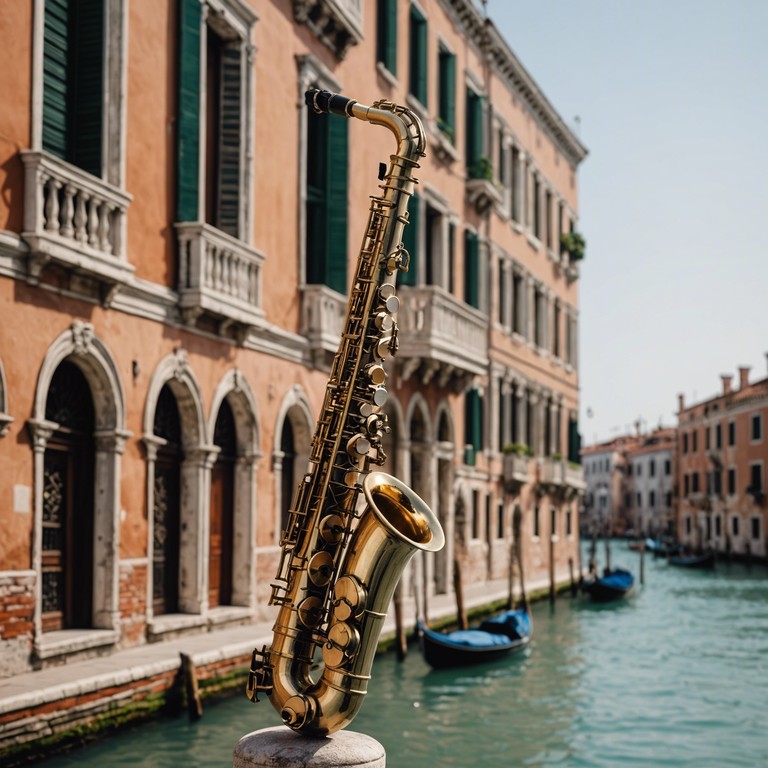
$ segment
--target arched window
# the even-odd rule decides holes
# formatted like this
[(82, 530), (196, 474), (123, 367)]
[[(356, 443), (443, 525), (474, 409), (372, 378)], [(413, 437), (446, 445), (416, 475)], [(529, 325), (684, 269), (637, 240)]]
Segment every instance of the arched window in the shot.
[(181, 425), (177, 401), (169, 387), (166, 383), (159, 394), (154, 420), (153, 434), (165, 442), (158, 447), (154, 473), (153, 520), (153, 610), (155, 615), (179, 612), (180, 519), (181, 437)]
[(94, 408), (92, 394), (85, 376), (78, 366), (66, 358), (60, 363), (52, 377), (46, 400), (45, 419), (58, 425), (45, 446), (43, 466), (42, 565), (42, 628), (44, 632), (74, 628), (87, 628), (93, 626), (93, 546), (94, 514)]
[(237, 459), (237, 438), (234, 414), (228, 400), (224, 398), (219, 409), (214, 432), (214, 443), (220, 450), (212, 470), (211, 485), (209, 558), (209, 607), (232, 604), (235, 482), (235, 467)]
[(282, 481), (281, 532), (285, 530), (287, 524), (289, 511), (293, 502), (296, 489), (295, 467), (296, 457), (294, 433), (290, 418), (286, 418), (283, 423), (281, 435), (280, 449), (283, 455), (281, 483)]

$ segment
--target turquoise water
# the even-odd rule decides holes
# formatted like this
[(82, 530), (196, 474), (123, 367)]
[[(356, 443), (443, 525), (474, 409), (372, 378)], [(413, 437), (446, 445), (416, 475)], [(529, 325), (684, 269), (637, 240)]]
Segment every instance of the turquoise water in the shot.
[[(384, 745), (391, 768), (474, 766), (751, 766), (768, 766), (768, 568), (720, 564), (715, 572), (686, 571), (646, 557), (646, 583), (632, 598), (618, 604), (599, 606), (561, 596), (553, 611), (546, 602), (534, 606), (534, 639), (526, 654), (493, 665), (454, 671), (431, 672), (413, 647), (403, 665), (390, 653), (376, 659), (368, 698), (351, 729), (371, 735)], [(234, 743), (249, 731), (278, 724), (277, 715), (266, 701), (254, 706), (240, 696), (206, 707), (203, 719), (192, 725), (183, 717), (151, 723), (44, 763), (45, 768), (105, 766), (229, 766)], [(638, 572), (638, 555), (617, 546), (613, 553), (613, 563)]]

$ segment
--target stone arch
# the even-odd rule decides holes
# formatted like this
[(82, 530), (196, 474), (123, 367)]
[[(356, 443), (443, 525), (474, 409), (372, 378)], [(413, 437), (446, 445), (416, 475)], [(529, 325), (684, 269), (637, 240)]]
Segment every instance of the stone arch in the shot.
[[(285, 395), (278, 411), (272, 451), (273, 471), (275, 482), (275, 524), (276, 538), (278, 540), (283, 528), (282, 520), (300, 479), (307, 467), (314, 424), (314, 419), (305, 394), (299, 385), (295, 385)], [(286, 427), (290, 430), (293, 442), (292, 456), (287, 457), (282, 441)], [(290, 466), (285, 460), (290, 459)]]
[(232, 368), (224, 374), (214, 393), (208, 423), (208, 434), (214, 436), (218, 415), (225, 400), (231, 409), (235, 422), (237, 460), (234, 469), (234, 482), (232, 546), (232, 605), (245, 606), (252, 610), (256, 608), (256, 594), (255, 585), (256, 571), (254, 550), (256, 537), (257, 511), (257, 491), (256, 484), (258, 461), (260, 457), (260, 433), (257, 403), (250, 384), (241, 371)]
[[(201, 624), (207, 609), (204, 575), (206, 562), (205, 547), (209, 502), (210, 469), (215, 458), (215, 449), (209, 442), (200, 388), (182, 348), (177, 348), (156, 366), (148, 388), (144, 413), (142, 440), (147, 454), (147, 487), (146, 491), (148, 524), (147, 557), (150, 566), (147, 581), (148, 629), (151, 636), (189, 625)], [(179, 509), (180, 520), (178, 609), (181, 614), (189, 614), (190, 618), (182, 619), (176, 613), (155, 617), (153, 609), (153, 582), (151, 570), (154, 554), (154, 525), (156, 513), (155, 470), (158, 450), (165, 441), (154, 433), (155, 417), (160, 394), (166, 384), (174, 396), (180, 420), (182, 450)]]
[[(119, 638), (119, 556), (120, 472), (121, 458), (129, 433), (125, 428), (125, 397), (120, 375), (114, 359), (106, 346), (96, 335), (92, 324), (77, 320), (56, 338), (48, 349), (38, 374), (32, 416), (28, 423), (34, 451), (33, 485), (34, 489), (34, 511), (32, 555), (33, 569), (37, 574), (34, 622), (35, 626), (35, 653), (41, 659), (89, 647), (112, 644)], [(94, 406), (93, 465), (93, 561), (92, 628), (87, 638), (77, 638), (78, 630), (65, 630), (72, 638), (72, 644), (57, 643), (55, 649), (46, 642), (42, 630), (42, 537), (46, 447), (59, 425), (46, 419), (46, 407), (48, 395), (55, 372), (66, 359), (81, 371), (89, 387)]]
[(404, 468), (407, 456), (407, 442), (403, 409), (398, 399), (390, 395), (382, 411), (386, 418), (390, 431), (384, 434), (383, 441), (384, 450), (387, 455), (387, 460), (381, 469), (401, 479), (404, 475)]

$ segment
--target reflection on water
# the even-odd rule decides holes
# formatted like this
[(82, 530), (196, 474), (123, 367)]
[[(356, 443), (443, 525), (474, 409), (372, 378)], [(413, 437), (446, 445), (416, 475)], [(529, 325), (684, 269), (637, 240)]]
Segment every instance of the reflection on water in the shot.
[[(714, 573), (671, 568), (662, 560), (646, 559), (646, 583), (632, 599), (613, 605), (595, 605), (562, 597), (553, 611), (546, 603), (534, 606), (534, 639), (524, 654), (493, 665), (459, 670), (431, 671), (413, 649), (403, 665), (390, 654), (376, 659), (368, 699), (352, 727), (377, 739), (385, 746), (391, 768), (482, 766), (739, 766), (768, 766), (768, 568), (720, 565)], [(253, 706), (242, 696), (207, 707), (202, 721), (192, 725), (183, 718), (160, 721), (44, 763), (49, 768), (68, 766), (224, 766), (231, 765), (231, 748), (248, 731), (277, 724), (277, 715), (267, 702)], [(614, 559), (638, 572), (638, 555), (615, 547)]]

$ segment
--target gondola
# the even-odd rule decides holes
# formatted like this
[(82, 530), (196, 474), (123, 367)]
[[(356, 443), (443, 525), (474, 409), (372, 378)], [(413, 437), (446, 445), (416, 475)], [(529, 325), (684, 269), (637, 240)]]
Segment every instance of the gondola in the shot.
[(715, 567), (715, 554), (713, 550), (702, 554), (694, 555), (689, 555), (679, 554), (670, 557), (668, 561), (670, 565), (681, 567), (704, 569), (710, 569)]
[(604, 602), (625, 598), (630, 594), (634, 586), (634, 577), (632, 573), (624, 569), (616, 568), (604, 573), (603, 577), (598, 577), (587, 580), (582, 585), (582, 591), (589, 595), (593, 601)]
[(532, 623), (526, 611), (514, 610), (484, 620), (477, 629), (458, 630), (446, 633), (437, 632), (426, 627), (421, 620), (417, 625), (422, 652), (426, 662), (435, 669), (452, 668), (490, 662), (522, 650), (528, 645), (532, 632)]

